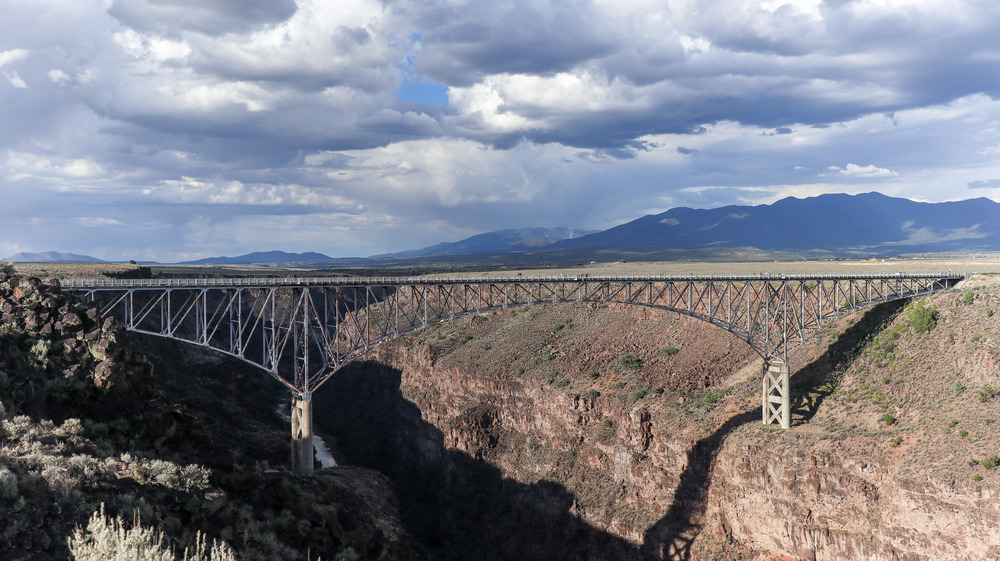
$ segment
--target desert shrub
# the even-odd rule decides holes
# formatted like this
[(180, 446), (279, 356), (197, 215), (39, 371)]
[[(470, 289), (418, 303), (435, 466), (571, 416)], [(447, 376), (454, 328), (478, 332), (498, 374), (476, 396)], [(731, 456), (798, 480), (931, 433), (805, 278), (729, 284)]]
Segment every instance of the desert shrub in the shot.
[(7, 277), (16, 274), (15, 268), (12, 263), (0, 261), (0, 276)]
[(1000, 391), (993, 387), (989, 385), (985, 385), (979, 389), (978, 394), (978, 398), (980, 402), (986, 402), (991, 400), (1000, 395)]
[(675, 347), (671, 346), (666, 348), (661, 349), (661, 354), (663, 354), (667, 356), (671, 356), (676, 355), (679, 351), (679, 349)]
[(973, 480), (977, 482), (982, 481), (983, 477), (979, 474), (975, 474), (973, 477)]
[[(127, 527), (121, 517), (108, 518), (104, 514), (104, 504), (92, 515), (85, 530), (77, 528), (68, 540), (68, 545), (72, 558), (76, 561), (175, 561), (175, 555), (171, 548), (165, 544), (165, 535), (156, 529), (142, 527), (136, 519), (131, 528)], [(234, 552), (226, 543), (213, 540), (212, 547), (208, 548), (205, 537), (198, 532), (193, 550), (185, 550), (182, 561), (235, 561)]]
[(122, 454), (121, 459), (124, 463), (129, 464), (128, 469), (132, 471), (138, 481), (154, 483), (167, 488), (188, 492), (207, 489), (209, 485), (210, 470), (194, 464), (181, 466), (172, 462), (156, 459), (146, 459), (134, 460), (127, 454)]
[(961, 429), (958, 433), (958, 434), (961, 438), (965, 438), (969, 434), (967, 430), (963, 429)]
[(932, 307), (925, 307), (923, 302), (919, 302), (909, 313), (909, 317), (911, 325), (916, 334), (927, 333), (935, 328), (938, 316), (937, 310)]
[(964, 292), (961, 301), (964, 304), (968, 305), (973, 303), (974, 299), (974, 295), (973, 291), (969, 290)]
[(984, 468), (988, 470), (992, 470), (996, 468), (999, 463), (1000, 465), (1000, 458), (995, 454), (990, 456), (983, 459), (981, 463)]
[(632, 368), (634, 369), (641, 368), (643, 362), (639, 358), (631, 353), (625, 352), (620, 355), (616, 360), (616, 363), (621, 366), (627, 368)]
[(591, 397), (594, 398), (598, 397), (601, 395), (599, 391), (595, 389), (590, 389), (588, 392)]
[(557, 331), (562, 330), (565, 326), (565, 324), (561, 322), (557, 322), (553, 327), (553, 331)]
[(988, 309), (986, 315), (988, 317), (992, 317), (994, 314), (994, 310), (992, 309)]
[(893, 447), (897, 447), (901, 445), (902, 441), (902, 437), (900, 436), (895, 436), (890, 442), (890, 446)]
[(957, 396), (962, 394), (968, 388), (960, 381), (956, 381), (954, 385), (954, 391), (956, 395)]
[(695, 403), (695, 405), (702, 408), (706, 408), (717, 403), (727, 394), (732, 390), (731, 386), (726, 388), (718, 389), (712, 389), (702, 393), (698, 397)]
[(11, 500), (17, 498), (19, 489), (17, 475), (5, 468), (0, 468), (0, 499), (4, 499)]
[(587, 376), (591, 379), (596, 379), (600, 377), (600, 373), (595, 369), (593, 369), (588, 372)]
[(556, 377), (552, 382), (553, 385), (558, 388), (564, 388), (570, 385), (570, 380), (565, 377)]
[(947, 424), (948, 428), (952, 428), (958, 424), (960, 422), (956, 419), (951, 419)]
[(896, 423), (896, 419), (894, 415), (891, 413), (887, 413), (883, 416), (882, 420), (886, 426), (890, 426)]
[(632, 392), (629, 399), (630, 403), (634, 403), (646, 397), (648, 393), (647, 390), (637, 390)]
[(614, 424), (612, 419), (608, 418), (605, 418), (602, 423), (603, 428), (611, 428)]
[(617, 389), (621, 389), (625, 387), (627, 384), (623, 381), (618, 381), (620, 382), (616, 382), (613, 384), (613, 388)]
[(972, 336), (970, 340), (972, 343), (979, 341), (982, 337), (981, 333), (975, 332)]

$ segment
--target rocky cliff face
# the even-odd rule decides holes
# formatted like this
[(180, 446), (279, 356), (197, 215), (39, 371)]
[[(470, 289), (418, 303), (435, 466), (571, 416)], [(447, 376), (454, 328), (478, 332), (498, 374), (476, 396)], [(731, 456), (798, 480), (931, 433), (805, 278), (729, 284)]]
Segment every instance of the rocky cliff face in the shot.
[[(182, 551), (199, 539), (222, 540), (243, 560), (380, 559), (411, 560), (420, 558), (400, 526), (391, 485), (383, 475), (357, 468), (324, 469), (312, 477), (300, 477), (267, 466), (287, 463), (288, 428), (274, 413), (266, 378), (239, 363), (181, 343), (140, 336), (134, 342), (154, 360), (133, 351), (133, 343), (118, 323), (104, 319), (78, 295), (61, 292), (58, 282), (12, 274), (0, 263), (0, 558), (4, 561), (39, 561), (72, 558), (68, 538), (87, 526), (92, 514), (123, 517), (129, 531), (133, 523), (164, 533), (159, 545)], [(101, 559), (148, 558), (155, 552), (140, 552), (134, 531), (115, 555), (113, 535), (96, 531), (88, 538), (100, 543)]]
[[(377, 464), (372, 447), (395, 451), (385, 468), (404, 497), (435, 504), (418, 515), (440, 558), (455, 559), (474, 553), (487, 560), (526, 553), (506, 541), (530, 541), (529, 551), (549, 559), (869, 559), (873, 560), (994, 559), (1000, 556), (1000, 474), (990, 456), (1000, 451), (995, 434), (1000, 330), (992, 310), (1000, 309), (1000, 286), (983, 282), (967, 305), (964, 291), (950, 291), (927, 302), (937, 311), (937, 327), (921, 334), (911, 326), (912, 305), (889, 305), (825, 330), (794, 354), (795, 426), (788, 432), (760, 425), (759, 359), (726, 333), (691, 319), (642, 309), (557, 306), (479, 317), (455, 326), (440, 326), (379, 349), (376, 362), (347, 371), (318, 401), (341, 411), (339, 437), (348, 456)], [(518, 521), (503, 520), (489, 503), (501, 504)], [(430, 495), (405, 489), (412, 481), (435, 490)], [(541, 528), (554, 529), (552, 538), (531, 537)]]

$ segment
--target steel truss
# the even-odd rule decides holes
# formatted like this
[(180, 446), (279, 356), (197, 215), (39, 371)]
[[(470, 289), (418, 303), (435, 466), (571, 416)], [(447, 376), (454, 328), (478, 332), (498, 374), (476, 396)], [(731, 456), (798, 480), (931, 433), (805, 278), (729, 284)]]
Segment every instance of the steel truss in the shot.
[(84, 291), (100, 306), (101, 315), (119, 317), (128, 330), (187, 341), (225, 353), (264, 369), (293, 394), (293, 466), (311, 472), (311, 395), (345, 364), (384, 342), (428, 326), (483, 312), (540, 304), (570, 302), (615, 303), (645, 306), (685, 314), (716, 325), (748, 343), (766, 360), (763, 382), (763, 422), (790, 427), (787, 351), (829, 321), (882, 302), (928, 294), (951, 287), (964, 276), (899, 273), (894, 275), (824, 276), (753, 275), (749, 276), (665, 276), (595, 277), (588, 276), (441, 278), (413, 277), (274, 279), (180, 279), (129, 281), (65, 281), (64, 287)]

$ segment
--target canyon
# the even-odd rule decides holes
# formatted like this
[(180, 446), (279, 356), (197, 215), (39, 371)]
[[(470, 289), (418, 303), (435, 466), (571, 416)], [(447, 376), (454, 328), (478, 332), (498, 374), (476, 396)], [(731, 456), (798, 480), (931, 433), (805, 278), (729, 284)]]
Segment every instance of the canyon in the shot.
[(792, 352), (794, 411), (791, 431), (760, 424), (761, 359), (732, 335), (694, 319), (650, 309), (589, 304), (543, 306), (488, 314), (434, 327), (380, 347), (369, 361), (345, 368), (316, 397), (319, 430), (335, 436), (345, 461), (382, 471), (395, 484), (405, 525), (433, 559), (869, 559), (873, 560), (992, 559), (1000, 557), (1000, 474), (991, 460), (1000, 449), (995, 433), (998, 409), (994, 387), (1000, 385), (1000, 327), (992, 311), (1000, 307), (1000, 286), (990, 277), (978, 277), (961, 288), (933, 296), (920, 305), (935, 310), (935, 328), (918, 333), (913, 324), (914, 302), (889, 303), (830, 325)]

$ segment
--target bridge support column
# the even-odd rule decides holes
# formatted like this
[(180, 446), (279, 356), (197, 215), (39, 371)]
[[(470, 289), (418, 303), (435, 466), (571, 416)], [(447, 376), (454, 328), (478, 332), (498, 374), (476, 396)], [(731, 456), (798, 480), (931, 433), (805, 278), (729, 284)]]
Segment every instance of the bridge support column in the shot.
[(314, 469), (314, 461), (312, 405), (311, 395), (307, 392), (304, 396), (293, 395), (291, 401), (291, 427), (292, 431), (291, 448), (291, 468), (293, 473), (304, 475), (312, 474)]
[(763, 376), (763, 424), (768, 425), (776, 422), (784, 429), (790, 428), (791, 415), (790, 410), (790, 374), (787, 360), (773, 357), (765, 360)]

